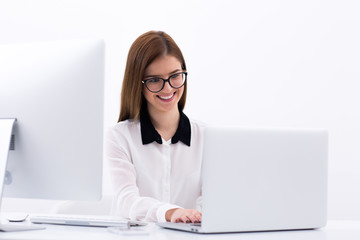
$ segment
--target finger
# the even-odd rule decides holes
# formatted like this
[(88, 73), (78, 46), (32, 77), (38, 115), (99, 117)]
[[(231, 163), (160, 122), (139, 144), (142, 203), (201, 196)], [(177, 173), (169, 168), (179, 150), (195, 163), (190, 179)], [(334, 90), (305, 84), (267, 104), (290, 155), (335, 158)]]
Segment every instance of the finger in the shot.
[(202, 213), (196, 210), (193, 210), (192, 213), (194, 216), (200, 215), (201, 217)]
[(191, 221), (194, 223), (201, 223), (201, 219), (195, 218)]
[(197, 219), (194, 215), (190, 214), (192, 215), (188, 215), (188, 220), (189, 218), (190, 222), (194, 223), (197, 222)]
[(201, 223), (202, 219), (202, 214), (200, 213), (201, 214), (197, 214), (196, 217), (199, 223)]
[(180, 220), (185, 223), (189, 223), (190, 221), (190, 219), (185, 215), (184, 215), (180, 217)]

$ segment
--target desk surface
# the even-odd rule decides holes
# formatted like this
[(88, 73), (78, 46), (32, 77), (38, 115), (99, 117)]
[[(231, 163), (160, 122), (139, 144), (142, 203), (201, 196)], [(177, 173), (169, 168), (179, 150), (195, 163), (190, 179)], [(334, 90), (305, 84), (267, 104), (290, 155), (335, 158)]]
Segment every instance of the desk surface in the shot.
[(117, 239), (131, 239), (135, 240), (164, 239), (178, 240), (189, 239), (193, 240), (212, 239), (224, 239), (261, 240), (301, 240), (305, 239), (318, 240), (333, 240), (337, 239), (348, 240), (356, 240), (360, 239), (360, 221), (329, 221), (327, 227), (317, 230), (288, 231), (270, 232), (246, 233), (216, 234), (198, 234), (171, 230), (163, 229), (153, 225), (147, 226), (147, 231), (111, 233), (107, 228), (79, 227), (50, 225), (46, 225), (46, 230), (41, 230), (18, 232), (0, 232), (0, 239), (5, 239), (9, 240), (14, 239), (35, 239), (39, 240), (46, 239), (62, 240), (83, 239), (89, 240), (96, 239), (104, 239), (108, 240)]

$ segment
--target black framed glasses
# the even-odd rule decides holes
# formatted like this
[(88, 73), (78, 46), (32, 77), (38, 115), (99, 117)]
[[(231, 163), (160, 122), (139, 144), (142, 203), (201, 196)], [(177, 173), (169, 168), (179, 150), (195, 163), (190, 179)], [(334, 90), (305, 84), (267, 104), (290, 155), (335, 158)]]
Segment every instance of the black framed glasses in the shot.
[(187, 72), (179, 72), (172, 75), (167, 79), (162, 78), (158, 77), (150, 77), (143, 80), (142, 82), (150, 92), (156, 93), (161, 91), (164, 87), (166, 82), (168, 82), (171, 87), (176, 89), (180, 88), (184, 85), (187, 78)]

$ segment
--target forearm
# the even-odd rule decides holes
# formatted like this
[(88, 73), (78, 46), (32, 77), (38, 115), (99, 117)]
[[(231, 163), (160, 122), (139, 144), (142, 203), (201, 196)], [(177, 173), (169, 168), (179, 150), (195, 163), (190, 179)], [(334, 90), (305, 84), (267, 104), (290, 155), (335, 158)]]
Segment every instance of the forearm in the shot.
[(142, 220), (154, 222), (162, 222), (166, 221), (166, 212), (170, 209), (179, 208), (179, 206), (160, 201), (156, 199), (148, 197), (142, 197), (133, 192), (133, 194), (129, 193), (124, 195), (120, 193), (116, 196), (115, 201), (113, 212), (116, 215), (133, 220)]

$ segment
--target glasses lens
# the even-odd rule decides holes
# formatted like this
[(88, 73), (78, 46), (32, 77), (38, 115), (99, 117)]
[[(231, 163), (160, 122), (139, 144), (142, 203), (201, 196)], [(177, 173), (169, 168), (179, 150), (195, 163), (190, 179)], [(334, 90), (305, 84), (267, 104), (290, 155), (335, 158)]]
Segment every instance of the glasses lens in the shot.
[(172, 75), (170, 79), (171, 86), (174, 88), (180, 88), (184, 83), (186, 78), (186, 74), (184, 73), (179, 73)]
[(147, 79), (146, 84), (147, 87), (150, 91), (155, 92), (159, 91), (161, 90), (163, 86), (163, 82), (164, 82), (162, 79), (158, 78), (150, 78), (152, 79)]
[[(151, 78), (145, 79), (145, 83), (147, 88), (152, 92), (158, 92), (162, 90), (164, 86), (164, 79), (155, 77)], [(171, 87), (175, 88), (179, 88), (183, 86), (186, 80), (186, 73), (177, 73), (169, 77), (169, 80), (165, 80), (165, 81), (169, 81)]]

